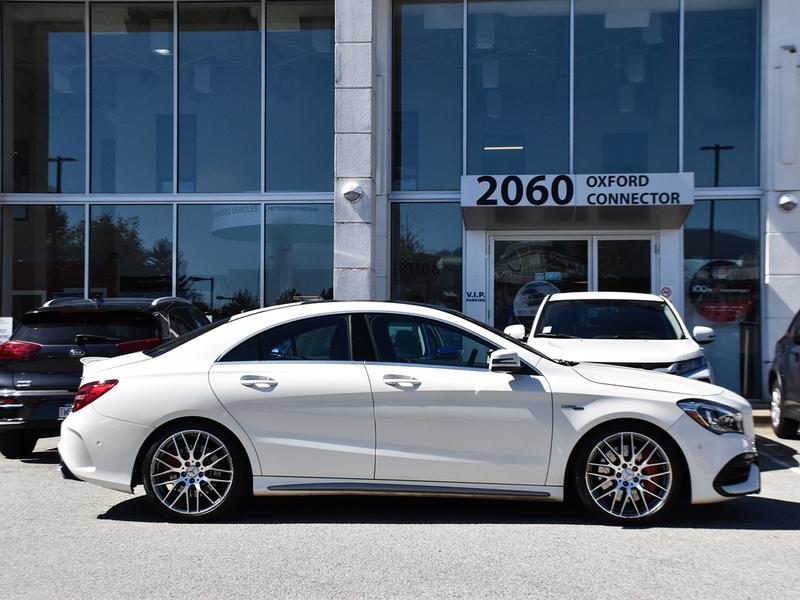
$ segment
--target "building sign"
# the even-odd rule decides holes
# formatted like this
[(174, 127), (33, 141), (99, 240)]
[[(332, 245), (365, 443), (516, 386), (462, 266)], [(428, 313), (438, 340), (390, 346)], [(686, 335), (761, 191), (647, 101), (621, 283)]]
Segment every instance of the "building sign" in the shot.
[(757, 267), (740, 265), (736, 262), (729, 260), (712, 260), (701, 266), (693, 275), (689, 284), (689, 298), (696, 311), (707, 320), (717, 323), (729, 323), (744, 320), (756, 305), (759, 291), (759, 281), (757, 275)]
[(550, 206), (557, 207), (576, 206), (587, 207), (632, 206), (652, 207), (663, 206), (682, 206), (694, 204), (694, 173), (651, 173), (647, 174), (560, 174), (538, 175), (491, 175), (461, 176), (461, 207), (527, 207)]

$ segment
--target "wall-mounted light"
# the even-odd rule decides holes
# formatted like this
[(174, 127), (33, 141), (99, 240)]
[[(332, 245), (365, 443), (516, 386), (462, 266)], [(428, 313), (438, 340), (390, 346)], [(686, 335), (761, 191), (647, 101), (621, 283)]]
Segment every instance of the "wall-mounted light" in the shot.
[(798, 203), (798, 199), (795, 195), (790, 193), (786, 193), (781, 195), (778, 199), (778, 204), (779, 208), (786, 212), (789, 212), (795, 209)]
[(343, 190), (343, 195), (345, 199), (352, 203), (356, 202), (363, 196), (364, 192), (363, 187), (358, 184), (352, 183), (345, 186)]
[(484, 146), (483, 149), (485, 151), (520, 151), (524, 150), (524, 146)]

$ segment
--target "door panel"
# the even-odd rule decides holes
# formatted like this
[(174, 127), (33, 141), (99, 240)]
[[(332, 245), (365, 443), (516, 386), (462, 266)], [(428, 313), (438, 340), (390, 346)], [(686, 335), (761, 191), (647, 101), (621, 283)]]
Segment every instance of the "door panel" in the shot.
[(224, 362), (215, 364), (210, 371), (210, 383), (215, 393), (225, 407), (248, 433), (258, 452), (263, 476), (374, 478), (375, 429), (373, 405), (367, 373), (363, 363), (330, 361), (302, 361)]
[(544, 485), (547, 472), (551, 438), (552, 404), (549, 388), (542, 377), (496, 373), (481, 369), (382, 363), (367, 364), (374, 397), (377, 441), (376, 456), (376, 479)]

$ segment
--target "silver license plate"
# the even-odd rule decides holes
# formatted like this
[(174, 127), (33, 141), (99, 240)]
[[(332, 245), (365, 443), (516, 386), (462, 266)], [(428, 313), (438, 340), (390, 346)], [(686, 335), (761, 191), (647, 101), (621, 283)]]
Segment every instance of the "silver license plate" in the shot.
[(67, 404), (69, 405), (64, 405), (59, 407), (59, 412), (58, 416), (59, 420), (62, 420), (66, 418), (70, 413), (72, 409), (72, 404)]

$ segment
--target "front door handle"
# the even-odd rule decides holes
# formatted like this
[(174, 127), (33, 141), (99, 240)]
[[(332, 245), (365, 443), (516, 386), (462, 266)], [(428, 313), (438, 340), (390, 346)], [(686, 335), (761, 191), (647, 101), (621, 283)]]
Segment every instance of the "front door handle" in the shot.
[(274, 379), (267, 376), (249, 375), (245, 375), (240, 378), (241, 385), (251, 388), (263, 390), (266, 389), (271, 389), (276, 386), (278, 382)]
[(383, 382), (387, 385), (401, 387), (416, 387), (421, 385), (421, 381), (412, 377), (403, 375), (388, 374), (383, 377)]

